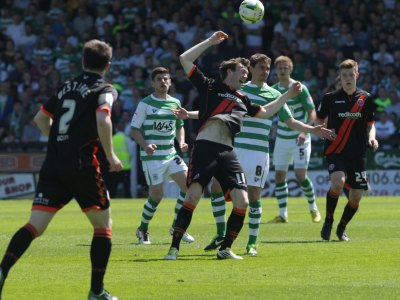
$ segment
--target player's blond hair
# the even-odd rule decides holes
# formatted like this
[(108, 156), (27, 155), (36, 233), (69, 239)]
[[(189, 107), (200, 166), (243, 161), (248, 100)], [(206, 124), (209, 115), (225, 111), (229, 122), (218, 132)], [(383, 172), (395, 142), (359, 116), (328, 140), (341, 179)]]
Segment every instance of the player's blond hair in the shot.
[(293, 61), (287, 56), (279, 56), (275, 59), (274, 64), (274, 65), (276, 68), (278, 64), (282, 62), (285, 62), (289, 64), (292, 70), (293, 68)]
[(346, 69), (354, 69), (357, 74), (358, 72), (358, 63), (355, 61), (351, 59), (347, 59), (343, 61), (342, 61), (339, 66), (339, 70)]

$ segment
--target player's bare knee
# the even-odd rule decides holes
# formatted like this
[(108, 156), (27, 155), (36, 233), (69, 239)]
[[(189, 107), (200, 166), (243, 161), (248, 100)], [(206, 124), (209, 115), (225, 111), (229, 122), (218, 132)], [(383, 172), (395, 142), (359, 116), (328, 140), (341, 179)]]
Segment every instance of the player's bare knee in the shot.
[(185, 202), (189, 202), (188, 203), (194, 206), (197, 206), (198, 200), (198, 199), (197, 195), (194, 194), (190, 192), (188, 192), (186, 196)]
[(159, 187), (155, 188), (156, 187), (150, 187), (149, 194), (149, 195), (153, 201), (157, 202), (155, 203), (160, 203), (163, 197), (163, 189)]
[(275, 175), (275, 179), (277, 183), (280, 183), (285, 181), (286, 179), (286, 172), (276, 171)]
[(149, 195), (154, 202), (159, 203), (160, 203), (163, 197), (163, 191), (155, 190), (157, 191), (151, 191), (149, 194)]
[(334, 192), (339, 193), (340, 193), (344, 186), (344, 180), (333, 180), (331, 184), (331, 188)]
[(253, 186), (248, 186), (248, 192), (247, 190), (249, 203), (253, 203), (259, 201), (261, 197), (262, 188)]
[(301, 183), (308, 177), (304, 174), (296, 174), (296, 178), (297, 182)]
[(247, 208), (249, 204), (248, 195), (246, 190), (234, 188), (230, 193), (234, 206), (241, 209), (245, 209)]

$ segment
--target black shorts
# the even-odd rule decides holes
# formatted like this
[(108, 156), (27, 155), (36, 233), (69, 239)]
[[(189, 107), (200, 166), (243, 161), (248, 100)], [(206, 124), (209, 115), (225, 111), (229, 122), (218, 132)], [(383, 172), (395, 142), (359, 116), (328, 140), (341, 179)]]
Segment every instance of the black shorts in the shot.
[(91, 209), (102, 210), (109, 208), (110, 204), (110, 198), (99, 169), (95, 167), (86, 167), (79, 170), (65, 170), (43, 167), (40, 172), (38, 184), (34, 200), (33, 199), (32, 210), (43, 210), (51, 212), (56, 212), (74, 198), (76, 199), (83, 212), (85, 212)]
[(367, 190), (368, 188), (366, 169), (366, 162), (364, 157), (348, 159), (339, 154), (331, 154), (326, 157), (328, 165), (328, 171), (331, 175), (333, 172), (340, 171), (344, 172), (346, 175), (346, 181), (350, 186), (351, 188), (356, 189), (362, 189)]
[(212, 177), (215, 177), (220, 183), (225, 195), (229, 195), (229, 192), (234, 188), (247, 190), (247, 187), (244, 173), (237, 156), (232, 147), (217, 143), (204, 140), (200, 140), (195, 142), (189, 165), (187, 181), (187, 187), (193, 182), (197, 182), (201, 184), (203, 188), (209, 183)]

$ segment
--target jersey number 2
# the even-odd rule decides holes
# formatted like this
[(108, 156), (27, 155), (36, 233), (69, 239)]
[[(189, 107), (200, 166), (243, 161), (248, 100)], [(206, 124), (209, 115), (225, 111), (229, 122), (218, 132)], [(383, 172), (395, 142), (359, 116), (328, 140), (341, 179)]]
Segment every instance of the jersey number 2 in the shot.
[(69, 128), (71, 119), (72, 119), (75, 111), (76, 104), (75, 100), (71, 99), (65, 99), (63, 102), (62, 107), (67, 109), (67, 110), (61, 117), (59, 123), (59, 134), (66, 134)]

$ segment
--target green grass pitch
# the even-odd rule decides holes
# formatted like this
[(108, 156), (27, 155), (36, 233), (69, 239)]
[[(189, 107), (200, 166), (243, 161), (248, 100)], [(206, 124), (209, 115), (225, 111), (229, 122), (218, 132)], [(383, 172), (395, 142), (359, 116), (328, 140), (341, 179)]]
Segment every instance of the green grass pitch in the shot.
[[(104, 286), (121, 299), (337, 299), (400, 299), (400, 197), (364, 197), (359, 211), (347, 229), (351, 242), (337, 242), (333, 230), (334, 241), (322, 242), (319, 234), (322, 224), (312, 224), (305, 198), (289, 198), (289, 224), (267, 224), (278, 212), (276, 200), (269, 198), (263, 199), (263, 220), (260, 233), (257, 257), (245, 257), (243, 261), (218, 261), (215, 252), (206, 252), (202, 250), (216, 232), (209, 199), (202, 199), (195, 211), (189, 231), (197, 240), (192, 244), (182, 243), (178, 261), (164, 261), (163, 257), (167, 252), (171, 239), (169, 232), (175, 202), (172, 198), (163, 200), (150, 225), (151, 245), (138, 245), (135, 232), (140, 220), (144, 199), (134, 200), (112, 200), (113, 228), (113, 247)], [(30, 248), (10, 272), (3, 291), (3, 300), (40, 299), (86, 299), (90, 281), (90, 269), (89, 250), (92, 234), (90, 225), (74, 200), (56, 216), (43, 236), (33, 242)], [(13, 233), (28, 221), (31, 201), (25, 200), (0, 201), (0, 256), (1, 258)], [(244, 254), (248, 230), (246, 222), (232, 249), (238, 254)], [(336, 225), (342, 213), (345, 200), (341, 197), (336, 213)], [(324, 218), (325, 200), (321, 198), (316, 200)], [(228, 203), (229, 213), (232, 206)]]

